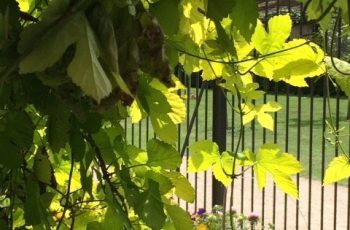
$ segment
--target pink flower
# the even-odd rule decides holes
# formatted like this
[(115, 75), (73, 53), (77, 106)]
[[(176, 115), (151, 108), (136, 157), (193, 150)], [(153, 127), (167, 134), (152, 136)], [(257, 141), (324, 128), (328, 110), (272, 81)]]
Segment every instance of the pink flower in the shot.
[(250, 221), (252, 223), (256, 223), (259, 219), (259, 215), (255, 212), (251, 212), (248, 216), (248, 221)]

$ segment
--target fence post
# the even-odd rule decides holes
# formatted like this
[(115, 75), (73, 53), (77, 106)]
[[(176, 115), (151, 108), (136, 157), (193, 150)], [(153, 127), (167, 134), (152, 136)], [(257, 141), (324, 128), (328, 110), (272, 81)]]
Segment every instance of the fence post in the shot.
[[(226, 141), (227, 119), (227, 108), (226, 99), (223, 90), (218, 85), (214, 83), (213, 86), (213, 135), (212, 137), (214, 142), (218, 144), (220, 152), (226, 150)], [(219, 205), (223, 206), (224, 204), (225, 187), (217, 180), (213, 177), (212, 192), (212, 205)]]

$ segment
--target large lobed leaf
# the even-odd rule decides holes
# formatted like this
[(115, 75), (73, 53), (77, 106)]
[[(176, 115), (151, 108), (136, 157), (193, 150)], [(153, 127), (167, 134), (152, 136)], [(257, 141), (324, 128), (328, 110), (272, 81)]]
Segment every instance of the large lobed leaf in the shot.
[(295, 157), (287, 153), (282, 153), (278, 145), (274, 144), (263, 144), (256, 155), (252, 154), (247, 154), (247, 158), (254, 163), (254, 170), (259, 188), (265, 188), (266, 182), (267, 174), (270, 174), (277, 186), (281, 188), (285, 193), (295, 198), (298, 198), (298, 190), (296, 185), (291, 178), (291, 176), (302, 171), (303, 169), (302, 165), (295, 158)]
[(283, 15), (279, 16), (276, 16), (270, 19), (268, 24), (269, 31), (267, 32), (261, 22), (256, 25), (255, 31), (252, 37), (252, 43), (257, 51), (261, 54), (265, 56), (258, 59), (245, 62), (239, 65), (242, 71), (251, 71), (260, 76), (266, 77), (271, 80), (280, 81), (284, 81), (294, 86), (301, 87), (308, 86), (304, 78), (317, 76), (325, 73), (325, 67), (323, 61), (324, 57), (324, 53), (318, 45), (303, 39), (297, 39), (287, 42), (286, 41), (290, 35), (291, 29), (292, 21), (289, 15)]
[(152, 139), (147, 143), (147, 147), (148, 159), (147, 164), (150, 166), (159, 166), (165, 169), (175, 169), (180, 166), (181, 162), (181, 160), (180, 153), (172, 146), (171, 145), (156, 139)]

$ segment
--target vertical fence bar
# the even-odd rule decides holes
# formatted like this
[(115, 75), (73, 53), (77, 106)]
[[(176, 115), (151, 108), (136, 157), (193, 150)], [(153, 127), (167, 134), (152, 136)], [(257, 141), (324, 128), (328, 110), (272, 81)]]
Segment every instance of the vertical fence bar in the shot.
[[(226, 99), (224, 93), (221, 88), (214, 83), (213, 88), (213, 141), (217, 143), (219, 147), (220, 152), (224, 151), (226, 147), (226, 141), (227, 119), (227, 106)], [(225, 193), (225, 187), (218, 181), (213, 177), (212, 198), (213, 205), (224, 205), (223, 200)]]
[[(275, 226), (276, 222), (276, 185), (277, 184), (273, 183), (273, 208), (272, 206), (273, 214), (273, 223)], [(274, 115), (274, 143), (277, 143), (278, 138), (278, 130), (277, 132), (278, 126), (277, 124), (278, 116), (276, 112)], [(275, 83), (274, 94), (274, 98), (277, 103), (278, 101), (278, 83)]]
[[(265, 222), (265, 188), (263, 188), (262, 191), (262, 226), (264, 226)], [(263, 128), (263, 139), (262, 141), (264, 145), (266, 142), (266, 130), (267, 129)], [(264, 86), (266, 92), (268, 89), (268, 81), (266, 80), (264, 80)], [(266, 104), (267, 100), (267, 97), (265, 93), (263, 99), (264, 104)]]
[[(185, 78), (187, 93), (187, 105), (186, 103), (187, 109), (186, 107), (187, 111), (186, 126), (186, 131), (187, 133), (190, 132), (189, 129), (190, 118), (189, 114), (191, 114), (190, 111), (190, 107), (191, 89), (191, 75), (189, 76), (188, 77), (185, 73)], [(186, 166), (189, 158), (189, 155), (188, 148), (186, 150)], [(188, 211), (189, 205), (187, 201), (186, 204), (186, 211)], [(189, 179), (189, 175), (187, 171), (186, 172), (186, 178)], [(189, 139), (187, 143), (188, 145), (189, 143)]]
[(309, 178), (308, 185), (308, 227), (310, 230), (312, 226), (311, 222), (312, 196), (312, 178), (313, 172), (312, 174), (313, 166), (312, 168), (313, 152), (313, 129), (314, 115), (313, 110), (314, 112), (314, 81), (312, 80), (310, 84), (310, 118), (309, 137), (309, 171), (308, 180)]
[[(287, 85), (286, 88), (286, 115), (285, 120), (286, 118), (286, 123), (285, 130), (286, 128), (285, 134), (286, 132), (285, 139), (285, 151), (288, 152), (289, 150), (289, 112), (290, 106), (289, 89), (289, 85)], [(288, 211), (287, 204), (287, 194), (285, 194), (284, 197), (284, 230), (287, 230), (287, 209)]]
[[(199, 95), (199, 90), (198, 92), (199, 86), (199, 81), (200, 75), (197, 71), (197, 73), (195, 73), (196, 85), (195, 93), (196, 105), (198, 102), (198, 100), (202, 100), (198, 97)], [(198, 190), (198, 175), (199, 174), (195, 173), (195, 200), (194, 209), (197, 210), (198, 204), (197, 195), (199, 191)], [(198, 141), (198, 127), (199, 117), (199, 113), (197, 113), (195, 123), (195, 141)]]
[[(244, 193), (244, 181), (245, 173), (243, 167), (241, 170), (242, 175), (241, 173), (241, 213), (244, 213), (244, 203), (245, 205), (244, 198), (245, 194)], [(242, 152), (244, 150), (245, 146), (245, 126), (242, 126), (242, 130), (239, 131), (242, 132), (241, 145)], [(237, 102), (240, 103), (242, 102)]]
[[(324, 88), (323, 97), (323, 118), (322, 116), (323, 122), (323, 126), (322, 128), (324, 133), (326, 129), (326, 122), (327, 114), (326, 109), (327, 111), (327, 105), (328, 89), (329, 85), (327, 76), (324, 76), (323, 79)], [(323, 230), (324, 228), (324, 206), (325, 196), (324, 185), (323, 187), (321, 183), (321, 203), (320, 222), (320, 229)], [(323, 136), (322, 141), (322, 155), (321, 180), (323, 180), (325, 173), (325, 139)]]
[[(299, 87), (298, 92), (298, 106), (297, 125), (297, 160), (300, 161), (301, 149), (301, 90)], [(296, 200), (296, 229), (299, 229), (299, 202), (300, 201)], [(297, 174), (297, 187), (299, 191), (300, 178), (300, 174)]]
[[(205, 93), (205, 115), (204, 119), (205, 119), (204, 131), (204, 135), (205, 141), (208, 137), (208, 84), (206, 84)], [(205, 210), (207, 207), (207, 201), (206, 203), (207, 197), (207, 173), (205, 170), (204, 175), (204, 208)]]

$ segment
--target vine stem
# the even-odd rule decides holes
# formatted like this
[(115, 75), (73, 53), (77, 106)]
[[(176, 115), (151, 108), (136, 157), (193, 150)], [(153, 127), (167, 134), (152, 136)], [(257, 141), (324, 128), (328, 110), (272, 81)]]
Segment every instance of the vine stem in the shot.
[[(232, 185), (231, 191), (230, 194), (230, 223), (231, 229), (234, 229), (233, 222), (233, 213), (231, 213), (231, 209), (233, 204), (233, 197), (234, 182), (237, 176), (241, 175), (239, 174), (235, 175), (235, 169), (237, 161), (237, 157), (239, 148), (243, 134), (243, 112), (242, 103), (241, 105), (242, 99), (239, 90), (235, 84), (234, 86), (236, 90), (238, 102), (238, 106), (240, 118), (240, 126), (239, 139), (236, 145), (234, 156), (232, 172), (232, 175), (228, 175), (232, 178), (231, 186)], [(225, 230), (226, 210), (227, 189), (226, 188), (224, 194), (223, 217), (222, 230)], [(226, 100), (230, 105), (232, 109), (234, 109), (232, 105), (229, 101), (223, 89), (222, 88), (222, 92), (224, 95)], [(216, 78), (218, 78), (209, 60), (208, 63), (210, 67)], [(205, 57), (207, 57), (205, 52), (202, 48), (203, 54), (204, 52)], [(225, 174), (226, 174), (225, 170), (223, 170)], [(250, 68), (250, 69), (255, 67), (254, 66)]]
[[(124, 202), (124, 198), (118, 191), (112, 182), (110, 178), (110, 173), (109, 175), (106, 163), (103, 158), (101, 150), (99, 148), (95, 142), (91, 134), (85, 134), (85, 139), (90, 145), (94, 150), (96, 155), (97, 160), (103, 175), (103, 178), (107, 183), (111, 190), (114, 199), (118, 205), (124, 213), (125, 214), (124, 219), (130, 227), (131, 229), (131, 224), (127, 216), (128, 210), (126, 203)], [(114, 196), (116, 195), (119, 199), (118, 199)]]
[(69, 175), (67, 189), (65, 197), (65, 201), (64, 208), (62, 213), (62, 217), (60, 219), (58, 224), (56, 228), (56, 230), (59, 230), (60, 227), (63, 222), (66, 213), (69, 208), (69, 200), (71, 189), (71, 182), (73, 174), (74, 164), (74, 160), (72, 155), (71, 158), (71, 162)]
[(298, 45), (284, 49), (273, 52), (266, 54), (261, 55), (257, 57), (254, 57), (241, 60), (237, 61), (227, 61), (217, 60), (209, 58), (205, 55), (204, 54), (205, 57), (200, 56), (192, 53), (180, 48), (168, 41), (168, 44), (173, 47), (178, 51), (184, 54), (203, 60), (210, 62), (225, 64), (238, 64), (256, 60), (261, 60), (259, 59), (265, 58), (288, 51), (301, 47), (310, 43), (310, 41), (307, 41)]
[(330, 94), (328, 82), (328, 78), (326, 82), (327, 94), (327, 104), (329, 116), (330, 122), (331, 123), (330, 126), (334, 135), (336, 139), (336, 147), (339, 147), (343, 155), (345, 155), (350, 162), (350, 156), (346, 154), (346, 153), (340, 141), (339, 140), (339, 136), (338, 136), (336, 128), (334, 126), (334, 120), (332, 115), (330, 99)]

